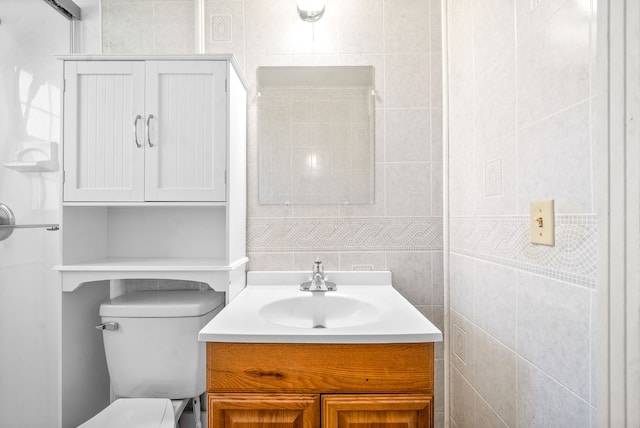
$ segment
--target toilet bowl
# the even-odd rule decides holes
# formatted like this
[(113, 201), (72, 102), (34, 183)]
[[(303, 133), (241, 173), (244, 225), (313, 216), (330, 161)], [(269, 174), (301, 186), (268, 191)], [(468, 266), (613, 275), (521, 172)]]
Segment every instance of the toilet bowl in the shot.
[(106, 408), (86, 422), (79, 426), (79, 428), (121, 428), (125, 427), (148, 428), (175, 428), (178, 418), (189, 400), (171, 400), (163, 398), (125, 398), (121, 399), (117, 399)]

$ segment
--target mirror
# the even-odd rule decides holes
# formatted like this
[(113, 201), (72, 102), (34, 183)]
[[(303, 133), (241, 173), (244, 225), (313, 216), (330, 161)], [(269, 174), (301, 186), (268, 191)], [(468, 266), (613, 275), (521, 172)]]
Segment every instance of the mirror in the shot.
[(370, 204), (374, 202), (374, 70), (372, 66), (334, 66), (292, 67), (259, 67), (257, 71), (259, 168), (259, 204)]

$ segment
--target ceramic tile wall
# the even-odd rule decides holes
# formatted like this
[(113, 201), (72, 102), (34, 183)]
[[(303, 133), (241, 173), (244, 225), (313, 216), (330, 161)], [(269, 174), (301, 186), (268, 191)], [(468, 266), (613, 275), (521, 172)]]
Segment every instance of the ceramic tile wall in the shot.
[[(442, 119), (440, 0), (328, 0), (324, 17), (314, 25), (300, 21), (293, 0), (220, 0), (204, 2), (204, 40), (206, 53), (234, 53), (243, 68), (249, 84), (248, 105), (248, 248), (251, 270), (307, 270), (318, 256), (328, 270), (387, 269), (393, 271), (395, 287), (442, 329), (444, 324), (442, 253)], [(256, 67), (278, 65), (374, 65), (376, 78), (375, 171), (375, 203), (368, 205), (259, 205), (258, 198)], [(102, 0), (103, 26), (103, 52), (108, 53), (194, 53), (196, 34), (193, 16), (194, 0)], [(436, 349), (436, 424), (441, 427), (444, 423), (443, 376), (444, 365), (442, 345)], [(150, 283), (140, 287), (161, 285)]]
[[(595, 4), (589, 0), (548, 0), (482, 1), (448, 0), (450, 108), (450, 174), (451, 274), (450, 280), (451, 374), (451, 427), (589, 427), (595, 413), (595, 382), (596, 244), (597, 234), (594, 197), (592, 143), (592, 94), (595, 29), (593, 25)], [(554, 198), (557, 224), (555, 248), (529, 244), (529, 202)]]

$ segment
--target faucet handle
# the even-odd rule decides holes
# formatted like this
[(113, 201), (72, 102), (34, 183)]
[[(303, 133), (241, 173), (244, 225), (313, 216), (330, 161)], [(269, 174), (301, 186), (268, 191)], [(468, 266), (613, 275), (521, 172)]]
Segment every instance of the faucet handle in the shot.
[(322, 275), (324, 275), (324, 273), (322, 261), (321, 262), (318, 258), (314, 263), (312, 274), (314, 275), (318, 273), (319, 273)]

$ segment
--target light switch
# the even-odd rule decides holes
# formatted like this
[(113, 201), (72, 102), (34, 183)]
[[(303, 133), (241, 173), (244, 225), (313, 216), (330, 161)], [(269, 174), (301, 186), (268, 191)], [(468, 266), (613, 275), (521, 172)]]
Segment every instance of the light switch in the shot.
[(530, 206), (531, 217), (530, 220), (530, 237), (532, 243), (553, 246), (555, 245), (555, 230), (554, 207), (554, 200), (547, 200), (543, 201), (532, 202)]

